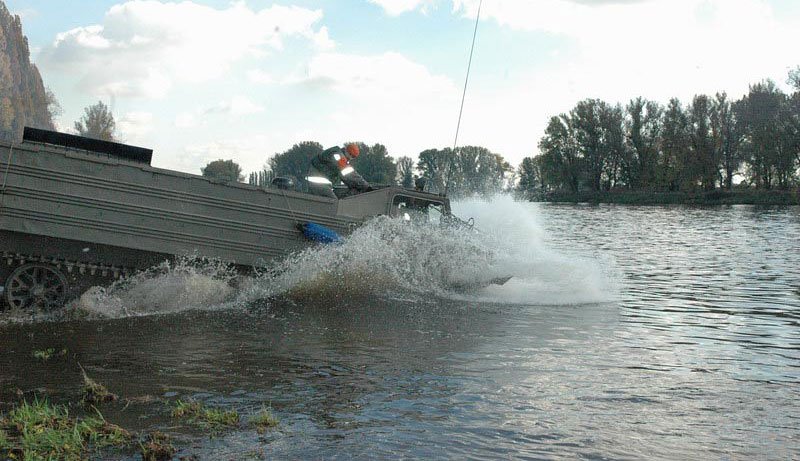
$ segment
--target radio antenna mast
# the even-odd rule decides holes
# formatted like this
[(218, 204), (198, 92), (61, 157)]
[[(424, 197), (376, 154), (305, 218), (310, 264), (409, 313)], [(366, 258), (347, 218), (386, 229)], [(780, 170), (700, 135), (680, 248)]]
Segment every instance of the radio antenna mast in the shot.
[[(456, 131), (455, 134), (454, 144), (452, 152), (455, 154), (458, 142), (458, 138), (463, 111), (465, 99), (468, 83), (473, 55), (475, 46), (478, 27), (483, 0), (480, 0), (476, 17), (476, 20), (473, 35), (468, 64), (462, 96)], [(448, 180), (445, 186), (445, 196), (449, 188), (450, 170), (450, 166), (448, 166)]]

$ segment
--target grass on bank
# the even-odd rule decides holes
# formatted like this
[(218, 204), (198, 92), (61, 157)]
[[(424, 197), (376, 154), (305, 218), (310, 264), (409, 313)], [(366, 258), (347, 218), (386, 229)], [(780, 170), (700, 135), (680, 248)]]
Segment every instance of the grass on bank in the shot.
[[(34, 358), (46, 362), (56, 354), (56, 350), (53, 348), (49, 348), (41, 350), (34, 350), (32, 354)], [(67, 349), (63, 349), (57, 353), (60, 356), (64, 356), (68, 353)]]
[(280, 421), (271, 411), (271, 410), (263, 406), (262, 409), (250, 419), (250, 423), (254, 425), (258, 433), (263, 434), (266, 430), (277, 427)]
[(90, 378), (82, 367), (81, 368), (84, 384), (83, 389), (84, 393), (83, 398), (83, 402), (89, 404), (93, 404), (116, 401), (118, 396), (108, 391), (106, 387)]
[(238, 425), (240, 420), (240, 416), (236, 410), (225, 410), (205, 407), (202, 403), (195, 401), (185, 401), (178, 400), (172, 412), (173, 418), (186, 419), (207, 429), (218, 430), (227, 427), (234, 427)]
[(139, 445), (143, 461), (167, 461), (172, 459), (177, 451), (177, 450), (171, 443), (171, 439), (167, 435), (160, 432), (153, 432), (143, 441), (139, 442)]
[(106, 421), (99, 412), (94, 416), (79, 418), (70, 416), (68, 409), (62, 405), (52, 405), (46, 400), (36, 400), (32, 403), (24, 401), (6, 414), (0, 416), (0, 459), (56, 459), (69, 461), (86, 459), (89, 453), (107, 447), (126, 447), (131, 445), (133, 437), (127, 430)]

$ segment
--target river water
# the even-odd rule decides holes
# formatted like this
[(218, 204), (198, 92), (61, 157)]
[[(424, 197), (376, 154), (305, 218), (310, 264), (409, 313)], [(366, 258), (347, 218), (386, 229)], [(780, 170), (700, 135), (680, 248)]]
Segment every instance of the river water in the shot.
[[(81, 376), (77, 364), (125, 400), (102, 408), (106, 418), (133, 430), (163, 430), (174, 437), (183, 454), (206, 459), (340, 459), (365, 458), (540, 459), (800, 459), (800, 208), (587, 206), (497, 202), (459, 204), (458, 212), (475, 218), (481, 233), (464, 238), (463, 252), (457, 235), (423, 242), (424, 233), (393, 234), (384, 227), (336, 249), (319, 249), (294, 259), (280, 277), (252, 282), (233, 295), (224, 283), (196, 274), (181, 276), (169, 273), (70, 307), (80, 317), (10, 320), (0, 323), (0, 402), (16, 402), (18, 392), (70, 403), (80, 398)], [(239, 427), (212, 436), (170, 417), (170, 405), (179, 397), (241, 412), (245, 422)], [(515, 276), (503, 287), (449, 290), (439, 278), (507, 274)], [(245, 420), (267, 405), (281, 420), (279, 428), (259, 435)], [(45, 362), (32, 358), (32, 351), (50, 348), (68, 351)], [(123, 460), (136, 455), (114, 454)]]

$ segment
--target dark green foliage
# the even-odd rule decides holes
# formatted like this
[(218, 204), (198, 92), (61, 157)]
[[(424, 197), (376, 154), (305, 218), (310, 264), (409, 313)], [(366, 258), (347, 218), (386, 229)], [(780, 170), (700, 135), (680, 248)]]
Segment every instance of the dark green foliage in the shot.
[(429, 191), (442, 193), (446, 192), (452, 197), (467, 197), (475, 195), (490, 195), (504, 190), (507, 175), (513, 172), (511, 165), (506, 162), (502, 156), (494, 153), (483, 147), (475, 146), (463, 146), (454, 151), (448, 148), (441, 150), (429, 149), (420, 153), (417, 166), (423, 177), (428, 180)]
[(113, 115), (108, 107), (102, 101), (98, 101), (97, 103), (84, 109), (84, 114), (80, 120), (74, 123), (74, 128), (80, 136), (108, 141), (116, 141), (116, 124)]
[(414, 160), (410, 157), (405, 156), (399, 158), (397, 162), (397, 179), (401, 186), (405, 188), (410, 188), (414, 187)]
[(750, 180), (754, 186), (769, 189), (775, 186), (785, 189), (791, 186), (797, 178), (798, 142), (798, 134), (796, 94), (791, 98), (777, 88), (773, 82), (766, 81), (751, 86), (748, 94), (739, 106), (740, 113), (744, 126), (745, 143), (744, 150), (749, 166)]
[(266, 188), (270, 185), (273, 178), (274, 178), (274, 173), (270, 170), (264, 169), (257, 172), (253, 172), (249, 174), (248, 180), (248, 184), (262, 188)]
[[(520, 168), (520, 181), (517, 190), (522, 196), (532, 198), (555, 193), (577, 197), (588, 192), (600, 196), (602, 191), (647, 191), (664, 196), (664, 192), (695, 193), (699, 191), (713, 192), (721, 188), (732, 191), (736, 175), (742, 177), (744, 185), (764, 189), (790, 189), (800, 182), (800, 91), (788, 96), (768, 80), (751, 86), (748, 95), (732, 103), (724, 92), (712, 97), (697, 94), (686, 108), (674, 97), (664, 109), (656, 103), (639, 98), (630, 101), (623, 112), (620, 106), (612, 106), (602, 101), (590, 99), (579, 102), (572, 111), (551, 119), (539, 144), (540, 155), (534, 159), (525, 159)], [(789, 75), (793, 83), (800, 73), (800, 67)]]
[(448, 181), (450, 178), (450, 173), (453, 168), (454, 160), (452, 149), (446, 148), (442, 150), (432, 149), (428, 149), (420, 153), (418, 159), (417, 167), (423, 178), (427, 179), (428, 183), (428, 191), (443, 193), (448, 189)]
[(797, 66), (796, 68), (790, 71), (788, 77), (787, 82), (794, 87), (796, 91), (800, 91), (800, 66)]
[(242, 173), (242, 168), (232, 160), (220, 160), (209, 162), (201, 171), (203, 176), (209, 178), (224, 182), (241, 182), (245, 179)]
[(581, 183), (581, 178), (584, 174), (583, 167), (583, 161), (580, 156), (572, 120), (567, 115), (563, 114), (557, 117), (551, 117), (539, 146), (543, 158), (541, 162), (543, 181), (547, 189), (578, 191)]
[(393, 158), (389, 156), (388, 151), (384, 145), (380, 144), (376, 144), (370, 147), (362, 143), (358, 143), (360, 152), (359, 156), (351, 162), (353, 166), (364, 179), (369, 182), (375, 184), (385, 184), (383, 185), (395, 184), (395, 178), (397, 174), (397, 167)]
[(694, 97), (689, 114), (689, 118), (691, 126), (691, 148), (688, 163), (689, 183), (692, 187), (698, 185), (707, 191), (714, 189), (719, 172), (717, 154), (712, 137), (711, 126), (711, 101), (706, 95), (699, 95)]
[(305, 180), (310, 164), (312, 158), (323, 151), (323, 146), (319, 143), (311, 141), (306, 141), (295, 145), (285, 152), (275, 154), (268, 162), (269, 169), (272, 171), (275, 177), (289, 177), (295, 180), (295, 183), (299, 185), (304, 184)]
[(625, 123), (627, 146), (621, 172), (621, 178), (630, 188), (639, 189), (650, 189), (656, 184), (656, 172), (658, 168), (659, 142), (663, 126), (663, 109), (658, 103), (646, 100), (640, 97), (630, 101), (627, 107), (627, 119)]
[(519, 182), (517, 186), (517, 191), (521, 194), (522, 198), (530, 200), (543, 188), (543, 184), (541, 181), (542, 176), (540, 166), (542, 157), (533, 158), (529, 157), (525, 157), (521, 163), (519, 169)]
[(30, 54), (27, 40), (23, 35), (21, 22), (19, 16), (11, 16), (4, 4), (0, 1), (0, 139), (11, 141), (20, 141), (25, 126), (54, 130), (52, 112), (56, 112), (58, 105), (52, 93), (45, 89), (38, 68), (30, 62)]
[(733, 177), (740, 167), (742, 160), (740, 148), (743, 136), (743, 124), (735, 114), (739, 103), (732, 104), (728, 101), (726, 93), (717, 93), (711, 115), (711, 123), (716, 157), (720, 162), (723, 186), (728, 190), (732, 190), (733, 182)]

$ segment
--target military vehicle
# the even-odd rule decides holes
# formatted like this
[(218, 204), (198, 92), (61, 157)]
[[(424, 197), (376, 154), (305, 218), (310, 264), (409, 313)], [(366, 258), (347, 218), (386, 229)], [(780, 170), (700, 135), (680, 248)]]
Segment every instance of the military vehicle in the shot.
[(391, 186), (337, 199), (317, 196), (286, 188), (287, 181), (276, 181), (277, 186), (264, 188), (240, 183), (225, 183), (200, 176), (150, 166), (153, 150), (27, 127), (21, 144), (0, 142), (0, 297), (10, 308), (56, 308), (91, 287), (150, 267), (174, 256), (187, 255), (223, 260), (244, 272), (269, 265), (275, 260), (311, 244), (309, 228), (344, 236), (368, 219), (380, 215), (434, 219), (450, 217), (450, 205), (446, 196)]

